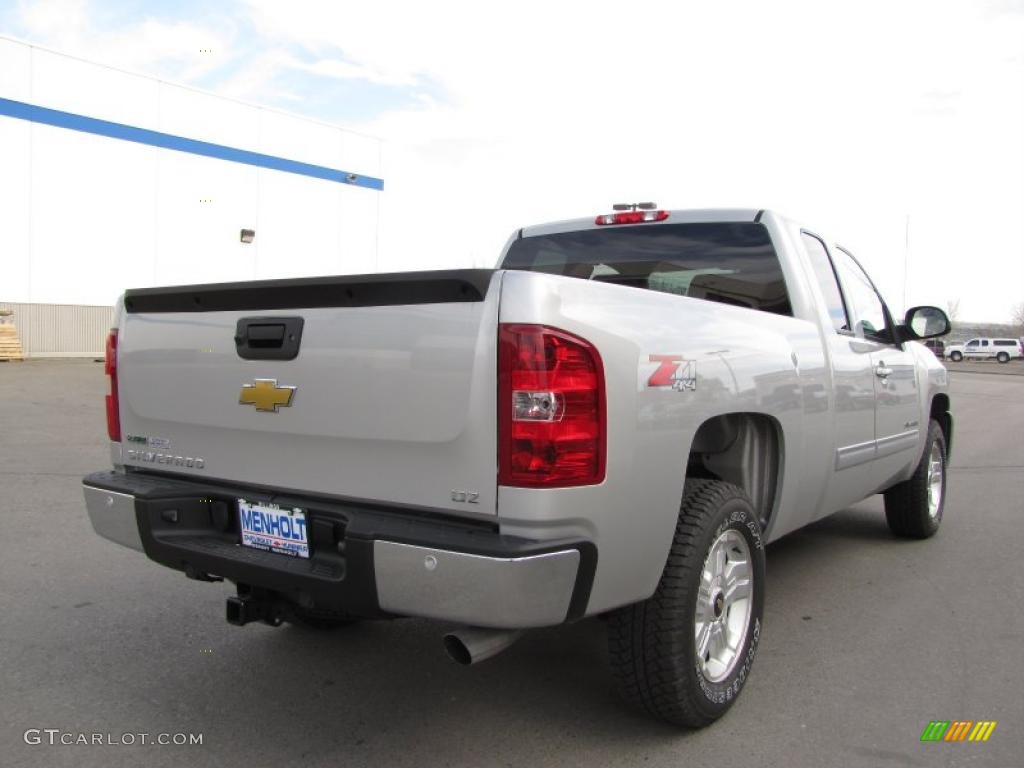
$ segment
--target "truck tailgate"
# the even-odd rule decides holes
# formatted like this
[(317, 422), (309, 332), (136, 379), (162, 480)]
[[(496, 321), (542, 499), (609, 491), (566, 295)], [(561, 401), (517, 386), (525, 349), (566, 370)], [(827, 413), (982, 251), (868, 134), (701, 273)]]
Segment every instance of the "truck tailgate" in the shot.
[[(117, 346), (123, 463), (151, 470), (357, 500), (378, 501), (476, 516), (496, 513), (496, 342), (501, 273), (490, 270), (462, 270), (137, 290), (127, 292)], [(276, 336), (285, 318), (302, 319), (298, 351), (294, 359), (274, 359)], [(250, 321), (240, 348), (235, 344), (241, 321)], [(284, 325), (290, 335), (297, 323)]]

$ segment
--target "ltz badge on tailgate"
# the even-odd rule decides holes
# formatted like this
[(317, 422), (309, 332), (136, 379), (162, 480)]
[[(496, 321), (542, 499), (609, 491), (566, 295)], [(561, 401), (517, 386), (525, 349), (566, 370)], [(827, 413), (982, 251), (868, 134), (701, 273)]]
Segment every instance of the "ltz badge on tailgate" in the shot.
[(242, 386), (239, 398), (239, 404), (254, 405), (257, 411), (270, 412), (278, 412), (279, 407), (290, 407), (296, 390), (296, 386), (278, 386), (276, 379), (255, 379), (253, 384), (246, 384)]

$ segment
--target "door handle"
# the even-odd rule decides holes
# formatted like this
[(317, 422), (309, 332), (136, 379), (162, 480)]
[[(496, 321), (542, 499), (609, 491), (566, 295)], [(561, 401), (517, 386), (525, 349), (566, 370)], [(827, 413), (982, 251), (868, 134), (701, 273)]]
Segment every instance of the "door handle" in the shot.
[(889, 367), (885, 366), (883, 362), (879, 362), (875, 369), (875, 373), (880, 379), (885, 379), (893, 373), (893, 369)]

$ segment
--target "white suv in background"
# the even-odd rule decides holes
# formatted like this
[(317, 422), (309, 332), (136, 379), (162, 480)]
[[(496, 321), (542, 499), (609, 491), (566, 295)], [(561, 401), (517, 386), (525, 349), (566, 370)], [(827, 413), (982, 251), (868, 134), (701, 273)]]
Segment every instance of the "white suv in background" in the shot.
[(974, 338), (963, 344), (952, 344), (946, 346), (946, 355), (951, 361), (958, 362), (964, 359), (990, 359), (994, 358), (1001, 363), (1005, 363), (1012, 359), (1019, 359), (1024, 358), (1024, 348), (1019, 340), (1006, 338)]

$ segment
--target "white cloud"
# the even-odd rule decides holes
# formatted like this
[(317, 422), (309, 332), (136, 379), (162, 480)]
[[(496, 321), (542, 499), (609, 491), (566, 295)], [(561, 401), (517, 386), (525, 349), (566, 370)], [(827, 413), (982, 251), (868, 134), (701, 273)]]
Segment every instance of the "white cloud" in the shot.
[(42, 0), (38, 2), (30, 2), (26, 0), (18, 0), (18, 12), (21, 21), (29, 34), (42, 36), (56, 45), (66, 46), (75, 45), (80, 41), (83, 31), (88, 28), (88, 0)]
[(189, 20), (163, 21), (148, 17), (128, 19), (120, 26), (99, 25), (96, 5), (85, 0), (22, 0), (18, 5), (16, 15), (18, 30), (28, 40), (86, 59), (186, 83), (193, 82), (231, 62), (234, 48), (235, 24), (229, 18), (217, 17), (215, 22), (201, 23)]
[(310, 64), (302, 63), (297, 63), (295, 67), (308, 73), (340, 79), (362, 80), (379, 85), (413, 85), (417, 82), (412, 76), (386, 73), (367, 66), (359, 65), (337, 59), (326, 58), (317, 60)]

